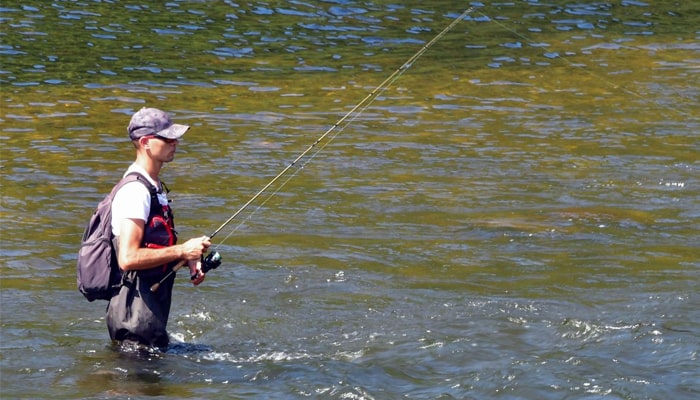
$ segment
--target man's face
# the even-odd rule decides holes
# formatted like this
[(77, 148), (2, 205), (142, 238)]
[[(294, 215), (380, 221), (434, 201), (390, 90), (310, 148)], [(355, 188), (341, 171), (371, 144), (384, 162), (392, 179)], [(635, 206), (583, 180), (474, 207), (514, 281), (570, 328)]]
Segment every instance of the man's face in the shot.
[(178, 139), (170, 139), (157, 136), (146, 136), (147, 142), (145, 145), (152, 157), (157, 160), (166, 163), (174, 160)]

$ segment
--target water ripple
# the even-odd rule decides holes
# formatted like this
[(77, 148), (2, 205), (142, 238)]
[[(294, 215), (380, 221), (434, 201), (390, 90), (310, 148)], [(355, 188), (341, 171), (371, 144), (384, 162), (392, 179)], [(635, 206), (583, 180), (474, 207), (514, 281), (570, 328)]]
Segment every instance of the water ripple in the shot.
[[(552, 2), (470, 3), (475, 9), (344, 127), (316, 145), (314, 141), (460, 13), (449, 0), (388, 5), (342, 0), (323, 2), (153, 2), (146, 4), (8, 1), (0, 9), (4, 31), (0, 75), (4, 98), (1, 114), (2, 224), (3, 394), (11, 398), (160, 397), (505, 398), (625, 397), (690, 398), (697, 393), (698, 325), (697, 267), (698, 207), (696, 80), (698, 46), (693, 2), (560, 3)], [(215, 239), (225, 263), (196, 288), (179, 276), (169, 326), (174, 345), (168, 353), (138, 358), (109, 347), (102, 305), (83, 301), (75, 288), (75, 249), (89, 213), (134, 156), (124, 128), (131, 113), (148, 104), (168, 109), (177, 121), (192, 126), (162, 175), (170, 187), (181, 238), (212, 231), (311, 144), (314, 155), (291, 167), (289, 184), (273, 187)]]

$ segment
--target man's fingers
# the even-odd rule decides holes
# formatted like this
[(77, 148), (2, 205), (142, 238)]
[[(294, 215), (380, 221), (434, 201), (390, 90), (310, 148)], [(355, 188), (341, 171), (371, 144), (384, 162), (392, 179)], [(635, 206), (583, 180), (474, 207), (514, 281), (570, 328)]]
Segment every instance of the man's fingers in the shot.
[(203, 281), (205, 278), (205, 274), (200, 272), (201, 271), (197, 271), (197, 273), (191, 277), (191, 280), (194, 286), (196, 286), (203, 282)]

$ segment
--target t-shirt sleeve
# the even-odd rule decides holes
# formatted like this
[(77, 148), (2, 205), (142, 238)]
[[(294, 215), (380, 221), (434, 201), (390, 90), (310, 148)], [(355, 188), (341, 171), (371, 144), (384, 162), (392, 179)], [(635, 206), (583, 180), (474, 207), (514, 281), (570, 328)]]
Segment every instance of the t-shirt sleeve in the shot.
[(140, 182), (134, 181), (128, 183), (121, 187), (114, 197), (112, 205), (112, 231), (115, 236), (119, 236), (121, 221), (126, 218), (131, 219), (138, 219), (143, 221), (147, 221), (150, 210), (150, 206), (151, 198), (149, 190)]

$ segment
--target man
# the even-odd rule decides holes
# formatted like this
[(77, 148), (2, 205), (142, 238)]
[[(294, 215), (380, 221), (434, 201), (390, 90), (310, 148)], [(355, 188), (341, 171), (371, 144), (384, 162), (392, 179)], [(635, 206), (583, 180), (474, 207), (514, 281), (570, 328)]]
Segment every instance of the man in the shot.
[[(118, 294), (111, 299), (107, 308), (107, 323), (110, 337), (123, 345), (143, 345), (165, 350), (170, 342), (165, 328), (169, 317), (175, 273), (168, 275), (179, 262), (186, 260), (195, 286), (204, 280), (200, 259), (211, 244), (210, 239), (205, 236), (191, 239), (182, 244), (178, 244), (168, 199), (159, 178), (162, 166), (174, 159), (178, 141), (190, 127), (173, 123), (167, 113), (155, 108), (143, 108), (133, 115), (127, 129), (130, 138), (136, 150), (136, 160), (126, 171), (125, 176), (134, 173), (140, 174), (138, 180), (127, 183), (115, 195), (112, 205), (112, 230), (114, 234), (118, 263), (124, 274), (123, 285)], [(158, 290), (151, 292), (151, 286), (162, 280)]]

